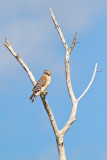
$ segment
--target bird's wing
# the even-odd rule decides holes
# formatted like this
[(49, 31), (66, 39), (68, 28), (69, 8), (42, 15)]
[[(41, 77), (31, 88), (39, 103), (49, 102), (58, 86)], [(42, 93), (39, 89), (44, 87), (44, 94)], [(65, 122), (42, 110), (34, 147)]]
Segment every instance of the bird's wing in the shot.
[(40, 91), (42, 87), (46, 84), (47, 78), (46, 80), (46, 76), (43, 75), (36, 84), (33, 89), (33, 90), (31, 91), (36, 93)]

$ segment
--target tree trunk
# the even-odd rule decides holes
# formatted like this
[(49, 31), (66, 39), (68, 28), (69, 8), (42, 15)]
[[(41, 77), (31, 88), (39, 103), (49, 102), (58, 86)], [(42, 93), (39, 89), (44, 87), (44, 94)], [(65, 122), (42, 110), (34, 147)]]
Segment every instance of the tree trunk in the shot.
[(59, 133), (57, 138), (56, 138), (58, 150), (59, 152), (60, 160), (66, 160), (65, 150), (64, 145), (63, 136), (65, 135), (60, 134)]

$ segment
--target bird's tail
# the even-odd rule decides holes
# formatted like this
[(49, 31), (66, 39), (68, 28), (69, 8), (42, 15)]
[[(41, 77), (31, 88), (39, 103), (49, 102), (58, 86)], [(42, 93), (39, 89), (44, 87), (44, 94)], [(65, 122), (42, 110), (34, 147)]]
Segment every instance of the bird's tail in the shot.
[(34, 94), (32, 94), (29, 99), (33, 102), (32, 103), (35, 101), (36, 95)]

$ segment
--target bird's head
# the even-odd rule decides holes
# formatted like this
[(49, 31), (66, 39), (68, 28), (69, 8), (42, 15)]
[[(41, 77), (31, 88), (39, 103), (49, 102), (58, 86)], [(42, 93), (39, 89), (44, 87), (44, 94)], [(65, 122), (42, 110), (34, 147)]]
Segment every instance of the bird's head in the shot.
[(51, 71), (49, 70), (44, 70), (44, 74), (50, 76), (51, 75)]

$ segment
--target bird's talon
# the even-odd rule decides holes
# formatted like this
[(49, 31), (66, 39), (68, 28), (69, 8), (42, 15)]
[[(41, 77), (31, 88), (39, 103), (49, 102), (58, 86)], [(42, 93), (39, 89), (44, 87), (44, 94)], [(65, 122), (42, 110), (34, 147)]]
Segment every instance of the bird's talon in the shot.
[(45, 97), (48, 93), (48, 91), (44, 91), (44, 92)]

